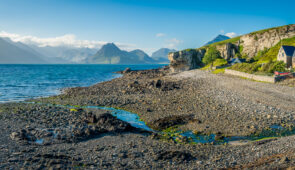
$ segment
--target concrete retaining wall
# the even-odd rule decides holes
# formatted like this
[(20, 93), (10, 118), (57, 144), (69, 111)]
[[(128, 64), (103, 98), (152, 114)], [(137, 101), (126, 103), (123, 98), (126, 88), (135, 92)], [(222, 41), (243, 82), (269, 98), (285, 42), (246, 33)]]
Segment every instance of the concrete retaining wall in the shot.
[(270, 83), (274, 83), (278, 81), (279, 81), (278, 77), (271, 76), (267, 76), (257, 75), (241, 72), (233, 70), (227, 69), (225, 69), (225, 74), (229, 74), (233, 75), (247, 78), (259, 81), (270, 82)]

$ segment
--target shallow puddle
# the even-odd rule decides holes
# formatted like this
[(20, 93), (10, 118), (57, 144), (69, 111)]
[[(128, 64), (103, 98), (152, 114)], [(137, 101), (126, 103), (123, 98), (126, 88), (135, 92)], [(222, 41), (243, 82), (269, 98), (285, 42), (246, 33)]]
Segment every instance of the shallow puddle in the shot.
[(34, 142), (37, 144), (41, 144), (39, 145), (43, 144), (44, 140), (45, 139), (38, 139)]
[(142, 129), (149, 131), (154, 131), (146, 125), (145, 122), (141, 121), (139, 116), (137, 114), (133, 113), (123, 110), (108, 107), (92, 106), (84, 106), (80, 108), (88, 108), (101, 109), (111, 111), (112, 115), (123, 121), (127, 122), (131, 124), (131, 126)]

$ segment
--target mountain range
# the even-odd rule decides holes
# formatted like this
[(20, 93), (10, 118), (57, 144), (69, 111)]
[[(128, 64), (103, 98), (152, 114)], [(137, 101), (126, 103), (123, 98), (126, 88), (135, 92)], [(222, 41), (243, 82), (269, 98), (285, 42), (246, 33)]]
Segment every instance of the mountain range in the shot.
[(53, 47), (51, 46), (40, 47), (35, 45), (30, 44), (26, 44), (19, 42), (15, 42), (7, 38), (0, 38), (0, 64), (158, 64), (169, 63), (168, 56), (167, 58), (169, 52), (174, 52), (175, 50), (164, 48), (160, 49), (153, 53), (151, 57), (143, 51), (138, 49), (129, 52), (120, 49), (113, 43), (109, 43), (104, 45), (101, 49), (85, 48), (78, 48), (62, 46)]
[(152, 57), (151, 57), (143, 51), (138, 49), (128, 52), (120, 49), (113, 43), (109, 43), (105, 45), (96, 53), (96, 54), (88, 58), (87, 57), (86, 63), (95, 64), (154, 64), (165, 63), (169, 63), (168, 57), (168, 53), (176, 50), (165, 49), (163, 50), (161, 49), (153, 53)]
[(97, 49), (83, 48), (78, 48), (62, 46), (53, 47), (51, 46), (40, 47), (33, 45), (29, 46), (32, 48), (40, 54), (45, 57), (48, 58), (50, 63), (72, 64), (86, 63), (85, 62), (85, 60), (96, 53)]
[[(109, 43), (102, 46), (101, 49), (85, 48), (77, 48), (73, 47), (61, 46), (54, 47), (50, 46), (40, 47), (35, 45), (12, 41), (8, 38), (0, 38), (0, 64), (169, 64), (168, 55), (170, 52), (174, 52), (177, 50), (165, 48), (162, 48), (156, 51), (150, 56), (143, 51), (138, 49), (131, 51), (125, 51), (120, 49), (113, 43)], [(225, 40), (230, 39), (229, 37), (223, 35), (219, 35), (211, 41), (209, 41), (206, 45)]]
[(113, 43), (109, 43), (105, 45), (96, 53), (96, 54), (86, 59), (86, 63), (93, 64), (155, 64), (156, 62), (147, 55), (147, 54), (140, 50), (136, 50), (129, 52), (120, 49)]

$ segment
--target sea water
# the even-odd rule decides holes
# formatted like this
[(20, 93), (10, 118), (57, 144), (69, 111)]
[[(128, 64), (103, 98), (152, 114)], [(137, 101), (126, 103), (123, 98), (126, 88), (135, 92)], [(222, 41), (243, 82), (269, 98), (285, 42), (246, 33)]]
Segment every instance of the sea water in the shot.
[(81, 87), (90, 86), (100, 82), (107, 81), (116, 78), (120, 77), (122, 75), (114, 73), (115, 72), (123, 70), (128, 67), (134, 70), (138, 70), (153, 69), (165, 66), (166, 65), (89, 65), (85, 64), (77, 65), (65, 65), (61, 64), (49, 65), (15, 65), (11, 64), (7, 65), (3, 64), (0, 64), (0, 103), (10, 102), (15, 101), (21, 101), (32, 98), (42, 97), (56, 95), (60, 93), (63, 88), (72, 87)]

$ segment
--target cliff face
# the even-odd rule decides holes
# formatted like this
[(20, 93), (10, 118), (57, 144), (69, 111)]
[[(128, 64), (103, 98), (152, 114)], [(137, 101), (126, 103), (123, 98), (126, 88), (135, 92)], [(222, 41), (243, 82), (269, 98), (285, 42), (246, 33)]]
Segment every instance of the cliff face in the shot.
[(270, 48), (274, 46), (283, 39), (290, 38), (295, 36), (295, 24), (291, 24), (293, 25), (288, 25), (259, 31), (248, 34), (228, 40), (223, 41), (219, 42), (206, 46), (201, 49), (195, 49), (187, 50), (171, 53), (167, 56), (170, 61), (170, 67), (172, 72), (179, 71), (183, 71), (192, 69), (200, 67), (197, 62), (193, 59), (196, 55), (200, 62), (205, 55), (208, 47), (212, 46), (216, 46), (216, 48), (220, 53), (223, 58), (229, 60), (234, 57), (239, 53), (241, 55), (247, 56), (251, 58), (257, 55), (258, 52), (263, 50), (266, 48)]
[(241, 37), (240, 41), (243, 46), (243, 54), (247, 54), (249, 57), (253, 57), (260, 51), (265, 49), (263, 48), (268, 48), (272, 47), (277, 44), (280, 40), (288, 38), (295, 36), (295, 24), (291, 25), (289, 25), (277, 28), (266, 30), (268, 31), (260, 31), (248, 34)]
[(198, 68), (200, 64), (200, 62), (206, 51), (206, 50), (197, 49), (193, 49), (191, 50), (187, 50), (169, 53), (168, 56), (169, 61), (170, 59), (170, 68), (172, 72), (177, 72), (190, 70), (196, 68)]
[(221, 45), (217, 45), (216, 48), (220, 53), (222, 58), (226, 59), (227, 60), (228, 60), (235, 57), (236, 53), (240, 52), (239, 51), (239, 46), (238, 42), (237, 44), (229, 43), (228, 43)]

